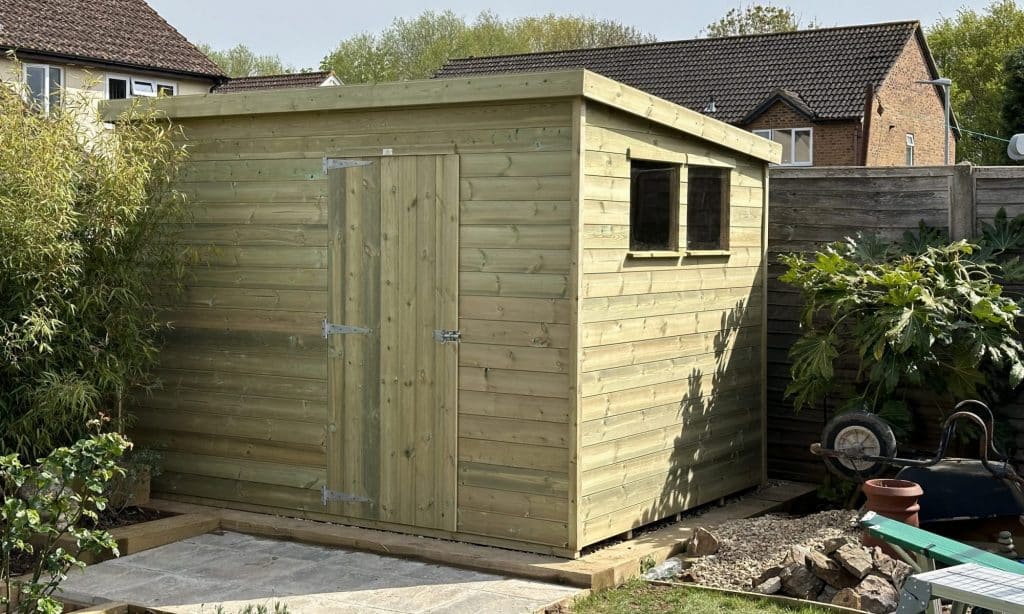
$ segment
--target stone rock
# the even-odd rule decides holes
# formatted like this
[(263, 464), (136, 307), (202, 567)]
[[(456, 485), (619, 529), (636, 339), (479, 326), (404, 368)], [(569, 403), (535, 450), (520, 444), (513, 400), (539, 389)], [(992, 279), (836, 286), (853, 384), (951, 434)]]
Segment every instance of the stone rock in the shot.
[(774, 566), (767, 569), (752, 581), (751, 586), (758, 586), (771, 579), (779, 576), (783, 570), (783, 566)]
[(768, 579), (754, 587), (752, 592), (769, 595), (777, 593), (782, 590), (782, 580), (777, 576)]
[(854, 588), (847, 588), (841, 590), (836, 593), (831, 602), (834, 605), (853, 609), (857, 610), (861, 609), (861, 603), (860, 596)]
[(878, 547), (873, 547), (871, 550), (873, 564), (879, 573), (888, 580), (892, 580), (892, 574), (896, 566), (897, 560), (885, 553)]
[(897, 607), (899, 599), (899, 593), (887, 580), (876, 574), (872, 574), (865, 577), (855, 589), (860, 597), (860, 609), (876, 614), (887, 614), (894, 611)]
[(914, 573), (914, 569), (909, 565), (902, 561), (896, 561), (896, 566), (892, 573), (891, 578), (892, 584), (899, 590), (901, 590), (907, 577)]
[(848, 537), (837, 537), (828, 539), (823, 542), (823, 550), (825, 554), (830, 555), (843, 546), (850, 543)]
[(858, 579), (863, 579), (873, 570), (873, 561), (870, 552), (856, 545), (848, 544), (839, 548), (834, 555), (835, 559), (848, 571)]
[(687, 554), (691, 556), (696, 556), (698, 557), (711, 555), (717, 553), (720, 546), (718, 538), (705, 528), (699, 527), (694, 532), (687, 545)]
[(802, 599), (812, 599), (820, 593), (825, 584), (809, 569), (804, 564), (792, 563), (785, 567), (779, 577), (781, 581), (783, 592), (788, 595)]
[(784, 566), (793, 563), (804, 565), (806, 564), (806, 557), (808, 553), (808, 549), (797, 545), (792, 546), (783, 559), (782, 564)]
[(851, 588), (857, 585), (859, 580), (855, 578), (838, 563), (834, 561), (824, 554), (816, 551), (809, 551), (806, 558), (808, 564), (813, 573), (827, 584), (837, 589)]
[(839, 591), (840, 590), (826, 584), (815, 600), (822, 603), (831, 603), (832, 600)]

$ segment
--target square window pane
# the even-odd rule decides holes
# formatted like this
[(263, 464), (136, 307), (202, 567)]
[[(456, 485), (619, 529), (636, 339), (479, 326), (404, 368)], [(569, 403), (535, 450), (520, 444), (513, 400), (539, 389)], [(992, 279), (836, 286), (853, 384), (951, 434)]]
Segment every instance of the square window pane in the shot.
[(630, 248), (634, 251), (673, 251), (678, 249), (677, 233), (679, 201), (678, 197), (679, 167), (661, 162), (641, 161), (633, 160), (631, 164)]
[(172, 96), (175, 94), (173, 85), (159, 84), (157, 86), (157, 94), (161, 96)]
[(46, 89), (46, 66), (26, 66), (26, 83), (30, 99), (30, 103), (42, 110), (45, 110), (45, 103), (47, 94)]
[(156, 96), (156, 91), (155, 86), (153, 82), (132, 80), (132, 94), (136, 96)]
[(782, 146), (782, 155), (781, 164), (791, 164), (793, 161), (792, 130), (785, 129), (787, 130), (773, 130), (771, 139)]
[(794, 138), (794, 142), (793, 163), (811, 163), (811, 132), (806, 130), (795, 131)]
[(728, 232), (728, 169), (705, 167), (689, 167), (688, 172), (687, 199), (687, 248), (696, 250), (705, 249), (726, 249)]
[(49, 67), (49, 86), (48, 91), (50, 102), (49, 102), (51, 111), (61, 106), (62, 70), (55, 67)]
[(128, 98), (128, 83), (126, 79), (110, 78), (108, 81), (108, 91), (109, 99), (113, 100), (124, 99)]

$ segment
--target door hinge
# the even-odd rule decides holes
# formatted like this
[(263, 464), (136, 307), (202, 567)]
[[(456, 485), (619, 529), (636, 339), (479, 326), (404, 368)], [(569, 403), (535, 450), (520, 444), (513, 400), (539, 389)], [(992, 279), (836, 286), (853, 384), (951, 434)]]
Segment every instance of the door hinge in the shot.
[(442, 343), (459, 342), (461, 338), (461, 332), (458, 330), (435, 330), (433, 333), (434, 340)]
[(338, 334), (370, 334), (370, 328), (335, 324), (329, 322), (326, 318), (322, 322), (322, 337), (326, 339), (329, 335)]
[(372, 499), (366, 497), (330, 490), (326, 486), (322, 486), (321, 493), (322, 502), (323, 506), (327, 506), (331, 502), (354, 503), (372, 503)]
[(373, 160), (346, 159), (325, 157), (323, 161), (323, 171), (326, 176), (329, 170), (346, 168), (367, 166), (373, 164)]

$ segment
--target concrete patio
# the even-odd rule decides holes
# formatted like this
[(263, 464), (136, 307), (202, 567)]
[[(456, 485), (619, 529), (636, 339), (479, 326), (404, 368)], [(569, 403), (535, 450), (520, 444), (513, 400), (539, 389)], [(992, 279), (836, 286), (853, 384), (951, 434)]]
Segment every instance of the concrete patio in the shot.
[(213, 613), (222, 605), (225, 614), (233, 614), (248, 604), (267, 604), (272, 612), (275, 601), (287, 605), (292, 614), (382, 612), (421, 613), (425, 612), (528, 614), (580, 591), (574, 588), (471, 571), (453, 567), (367, 553), (275, 540), (230, 532), (218, 531), (88, 567), (84, 572), (73, 572), (62, 585), (63, 597), (81, 602), (124, 601), (177, 613)]

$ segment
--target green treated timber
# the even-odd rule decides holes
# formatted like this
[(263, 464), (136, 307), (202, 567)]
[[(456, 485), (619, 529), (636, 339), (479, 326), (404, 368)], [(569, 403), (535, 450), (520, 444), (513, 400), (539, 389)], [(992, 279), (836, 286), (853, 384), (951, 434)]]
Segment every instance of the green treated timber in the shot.
[(873, 537), (880, 539), (909, 551), (923, 554), (936, 561), (948, 565), (972, 563), (1024, 576), (1024, 565), (998, 555), (984, 551), (962, 543), (898, 521), (881, 516), (873, 512), (869, 512), (860, 519), (860, 525)]

